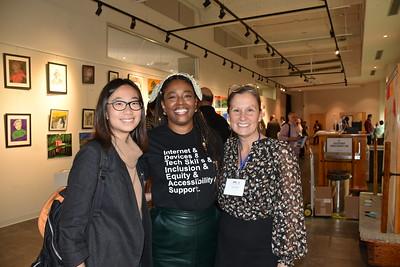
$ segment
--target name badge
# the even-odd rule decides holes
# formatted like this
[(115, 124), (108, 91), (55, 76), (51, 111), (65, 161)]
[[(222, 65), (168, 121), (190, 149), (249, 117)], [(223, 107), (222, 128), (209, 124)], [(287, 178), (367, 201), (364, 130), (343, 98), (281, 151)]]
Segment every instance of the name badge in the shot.
[(239, 196), (243, 196), (244, 191), (245, 183), (246, 180), (240, 179), (227, 179), (226, 184), (224, 190), (224, 194), (226, 195)]

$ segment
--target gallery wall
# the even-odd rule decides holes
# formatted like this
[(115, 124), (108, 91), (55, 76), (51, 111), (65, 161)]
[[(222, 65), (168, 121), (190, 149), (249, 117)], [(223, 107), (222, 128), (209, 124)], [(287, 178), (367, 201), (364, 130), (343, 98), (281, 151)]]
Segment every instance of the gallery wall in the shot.
[[(31, 57), (31, 86), (29, 90), (4, 88), (3, 59), (0, 65), (0, 212), (0, 227), (36, 217), (45, 200), (57, 187), (55, 175), (70, 168), (74, 156), (79, 149), (78, 133), (92, 131), (82, 129), (82, 108), (94, 109), (100, 91), (108, 80), (108, 71), (117, 71), (122, 78), (132, 74), (143, 80), (143, 96), (147, 100), (147, 79), (162, 79), (167, 73), (130, 64), (107, 57), (107, 25), (111, 23), (128, 29), (129, 25), (125, 18), (106, 10), (99, 17), (94, 14), (97, 6), (94, 2), (74, 0), (69, 1), (45, 0), (32, 1), (16, 0), (8, 0), (0, 2), (0, 33), (0, 53), (14, 54)], [(200, 58), (198, 73), (200, 85), (211, 87), (216, 95), (224, 95), (230, 84), (243, 84), (251, 82), (250, 75), (233, 71), (229, 68), (221, 69), (221, 61), (212, 57), (206, 59), (202, 58), (202, 51), (189, 51)], [(5, 141), (4, 115), (8, 113), (24, 113), (31, 114), (31, 146), (6, 148)], [(47, 94), (46, 65), (49, 61), (67, 65), (67, 94)], [(47, 154), (47, 135), (55, 133), (72, 133), (72, 156), (48, 159)], [(49, 132), (49, 109), (61, 109), (69, 111), (68, 124), (66, 131)], [(82, 84), (82, 65), (95, 65), (95, 84)], [(153, 38), (162, 42), (165, 36), (158, 32), (138, 24), (135, 32), (149, 38)], [(280, 111), (279, 101), (265, 98), (271, 109)], [(115, 5), (129, 6), (130, 0), (116, 1)], [(142, 16), (151, 20), (151, 12), (145, 11)], [(172, 41), (171, 46), (179, 46)]]

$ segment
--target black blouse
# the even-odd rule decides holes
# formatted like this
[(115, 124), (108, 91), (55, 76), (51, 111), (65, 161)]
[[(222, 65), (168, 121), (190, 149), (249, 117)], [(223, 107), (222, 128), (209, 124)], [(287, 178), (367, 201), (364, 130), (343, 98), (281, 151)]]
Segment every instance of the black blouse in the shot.
[[(280, 141), (268, 138), (253, 142), (248, 161), (242, 170), (238, 170), (238, 138), (229, 138), (225, 145), (224, 163), (222, 176), (218, 183), (218, 203), (222, 210), (239, 219), (248, 220), (264, 219), (268, 217), (273, 218), (272, 241), (273, 253), (279, 257), (279, 261), (289, 266), (293, 264), (294, 259), (302, 258), (307, 253), (306, 236), (303, 209), (302, 191), (299, 166), (296, 157), (287, 142)], [(228, 178), (242, 179), (246, 180), (243, 196), (223, 195), (224, 189)]]

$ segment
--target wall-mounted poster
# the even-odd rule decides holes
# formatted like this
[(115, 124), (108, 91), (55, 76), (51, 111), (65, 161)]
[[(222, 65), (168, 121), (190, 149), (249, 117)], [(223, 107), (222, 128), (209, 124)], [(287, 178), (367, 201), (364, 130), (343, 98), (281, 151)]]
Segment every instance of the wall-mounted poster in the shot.
[(86, 65), (82, 65), (82, 83), (85, 84), (94, 84), (95, 82), (95, 68), (94, 66)]
[(80, 148), (94, 138), (94, 134), (96, 133), (92, 132), (80, 132), (79, 135), (79, 140)]
[(128, 79), (132, 81), (138, 86), (141, 91), (142, 88), (142, 78), (135, 76), (132, 74), (128, 74)]
[(154, 87), (161, 82), (160, 80), (152, 79), (148, 79), (148, 95), (150, 96), (152, 92)]
[(47, 87), (48, 93), (55, 94), (67, 94), (67, 65), (50, 62), (48, 62), (47, 67)]
[(111, 81), (115, 79), (119, 78), (119, 73), (114, 71), (109, 71), (108, 74), (108, 81)]
[(10, 54), (3, 53), (4, 73), (4, 88), (27, 89), (31, 89), (31, 76), (30, 57)]
[(48, 156), (49, 160), (50, 158), (63, 157), (72, 156), (72, 134), (48, 134), (47, 136)]
[(5, 114), (5, 123), (6, 145), (7, 148), (14, 147), (27, 146), (31, 146), (31, 114)]
[(94, 123), (95, 109), (83, 109), (82, 112), (82, 129), (93, 129), (94, 127)]
[(51, 109), (50, 111), (49, 126), (49, 131), (65, 131), (67, 130), (68, 118), (68, 110)]

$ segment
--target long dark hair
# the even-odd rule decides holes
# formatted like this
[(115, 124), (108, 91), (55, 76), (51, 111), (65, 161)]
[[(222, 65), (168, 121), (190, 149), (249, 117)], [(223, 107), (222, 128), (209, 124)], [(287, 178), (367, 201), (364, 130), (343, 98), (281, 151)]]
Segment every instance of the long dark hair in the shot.
[[(219, 138), (215, 133), (208, 125), (205, 120), (202, 114), (199, 110), (196, 110), (193, 117), (193, 123), (194, 127), (200, 134), (199, 138), (197, 138), (197, 142), (196, 146), (212, 158), (212, 160), (217, 162), (219, 167), (221, 166), (222, 158), (222, 153), (218, 149), (223, 146), (218, 142)], [(193, 84), (187, 77), (179, 75), (174, 75), (165, 80), (160, 90), (160, 94), (156, 97), (155, 115), (155, 119), (158, 125), (165, 125), (168, 121), (167, 115), (164, 115), (161, 103), (164, 98), (164, 90), (171, 82), (176, 80), (180, 80), (184, 81), (189, 84), (194, 92)], [(200, 99), (197, 100), (200, 101)]]
[(133, 139), (143, 151), (147, 150), (148, 141), (145, 122), (145, 112), (143, 107), (144, 105), (142, 96), (140, 90), (135, 83), (128, 79), (122, 79), (118, 78), (109, 82), (102, 90), (99, 96), (96, 108), (95, 117), (95, 137), (94, 139), (100, 142), (104, 148), (110, 148), (112, 143), (111, 144), (111, 139), (112, 133), (106, 113), (108, 100), (112, 93), (113, 93), (121, 86), (126, 85), (130, 86), (137, 92), (139, 97), (139, 101), (142, 107), (141, 112), (141, 118), (139, 123), (137, 126), (130, 134)]

